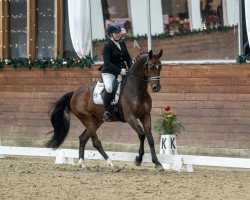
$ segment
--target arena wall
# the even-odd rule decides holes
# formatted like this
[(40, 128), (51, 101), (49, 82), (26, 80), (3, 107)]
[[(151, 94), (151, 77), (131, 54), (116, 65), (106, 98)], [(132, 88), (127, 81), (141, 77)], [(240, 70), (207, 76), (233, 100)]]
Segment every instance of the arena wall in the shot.
[[(177, 146), (184, 148), (194, 148), (198, 149), (207, 148), (241, 149), (250, 150), (250, 144), (250, 71), (249, 64), (229, 64), (225, 65), (165, 65), (162, 70), (161, 77), (162, 90), (158, 93), (150, 93), (153, 100), (152, 116), (153, 122), (165, 105), (170, 105), (175, 113), (177, 113), (186, 130), (177, 138)], [(53, 102), (66, 92), (71, 91), (83, 84), (95, 81), (99, 78), (98, 65), (94, 65), (88, 68), (30, 69), (20, 67), (16, 69), (10, 67), (6, 67), (0, 70), (0, 139), (5, 140), (12, 141), (25, 140), (30, 142), (35, 141), (45, 141), (50, 137), (45, 134), (52, 130), (49, 119), (49, 111)], [(133, 145), (138, 144), (138, 139), (136, 134), (126, 123), (105, 123), (98, 131), (98, 135), (103, 143)], [(69, 136), (66, 141), (78, 141), (78, 137), (84, 128), (75, 117), (71, 114), (71, 126)], [(153, 131), (157, 145), (159, 142), (159, 135)]]
[[(208, 33), (199, 33), (191, 35), (186, 35), (174, 37), (166, 38), (152, 38), (152, 46), (156, 49), (162, 49), (164, 53), (161, 59), (164, 60), (178, 61), (181, 60), (191, 60), (222, 59), (234, 59), (237, 54), (238, 56), (238, 33), (237, 29), (233, 29), (226, 31), (219, 31)], [(148, 52), (147, 39), (129, 39), (125, 41), (132, 58), (135, 58), (139, 53), (143, 51)], [(97, 42), (93, 44), (93, 54), (98, 55), (98, 59), (101, 60), (102, 58), (103, 42)]]

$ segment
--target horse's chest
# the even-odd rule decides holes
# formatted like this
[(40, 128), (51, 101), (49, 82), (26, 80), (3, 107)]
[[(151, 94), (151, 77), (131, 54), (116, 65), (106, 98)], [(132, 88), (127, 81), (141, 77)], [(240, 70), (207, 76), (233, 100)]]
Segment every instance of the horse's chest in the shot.
[(141, 113), (147, 112), (151, 110), (150, 104), (151, 105), (149, 101), (142, 100), (140, 101), (136, 100), (138, 101), (133, 101), (135, 102), (131, 103), (132, 106), (132, 110), (135, 112), (140, 114)]

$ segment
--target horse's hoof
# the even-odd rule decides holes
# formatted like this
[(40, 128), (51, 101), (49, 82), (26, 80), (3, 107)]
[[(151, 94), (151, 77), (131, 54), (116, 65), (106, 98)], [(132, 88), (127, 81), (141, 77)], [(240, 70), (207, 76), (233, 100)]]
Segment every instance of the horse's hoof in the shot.
[(114, 172), (118, 172), (122, 170), (117, 166), (113, 166), (112, 171)]
[(84, 164), (80, 164), (82, 165), (78, 165), (80, 168), (88, 170), (91, 169)]
[(82, 165), (79, 167), (85, 170), (90, 170), (90, 167), (89, 167), (85, 165)]
[(140, 166), (142, 162), (143, 161), (138, 161), (138, 157), (139, 158), (137, 155), (134, 161), (134, 162), (136, 166)]
[(79, 159), (78, 164), (79, 167), (83, 169), (87, 169), (88, 171), (89, 167), (87, 167), (84, 163), (83, 159), (81, 159), (83, 158)]
[(162, 165), (161, 164), (159, 165), (155, 165), (155, 169), (160, 172), (160, 171), (164, 171), (164, 169)]

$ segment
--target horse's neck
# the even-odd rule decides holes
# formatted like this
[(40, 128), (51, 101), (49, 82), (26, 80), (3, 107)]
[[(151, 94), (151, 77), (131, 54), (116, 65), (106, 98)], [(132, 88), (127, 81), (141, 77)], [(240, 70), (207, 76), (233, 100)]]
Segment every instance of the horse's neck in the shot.
[(145, 55), (142, 56), (136, 60), (136, 61), (132, 67), (131, 66), (130, 73), (133, 77), (134, 76), (142, 78), (144, 78), (144, 66), (147, 60), (147, 56)]
[(125, 86), (130, 92), (130, 96), (131, 98), (134, 97), (138, 98), (138, 95), (140, 95), (143, 97), (147, 92), (148, 94), (147, 87), (147, 80), (145, 79), (144, 72), (144, 66), (147, 60), (147, 58), (148, 57), (144, 56), (139, 60), (138, 59), (132, 67), (127, 78), (127, 80)]

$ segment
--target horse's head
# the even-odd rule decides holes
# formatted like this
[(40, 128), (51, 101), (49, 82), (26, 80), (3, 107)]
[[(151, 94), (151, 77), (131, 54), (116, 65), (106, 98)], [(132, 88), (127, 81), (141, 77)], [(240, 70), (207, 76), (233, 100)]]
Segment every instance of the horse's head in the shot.
[(160, 72), (162, 68), (161, 61), (160, 62), (160, 57), (161, 57), (163, 53), (162, 49), (158, 54), (154, 54), (151, 49), (148, 54), (148, 58), (146, 63), (145, 64), (144, 73), (146, 77), (147, 77), (150, 84), (153, 92), (159, 92), (160, 88), (161, 90), (160, 79)]

